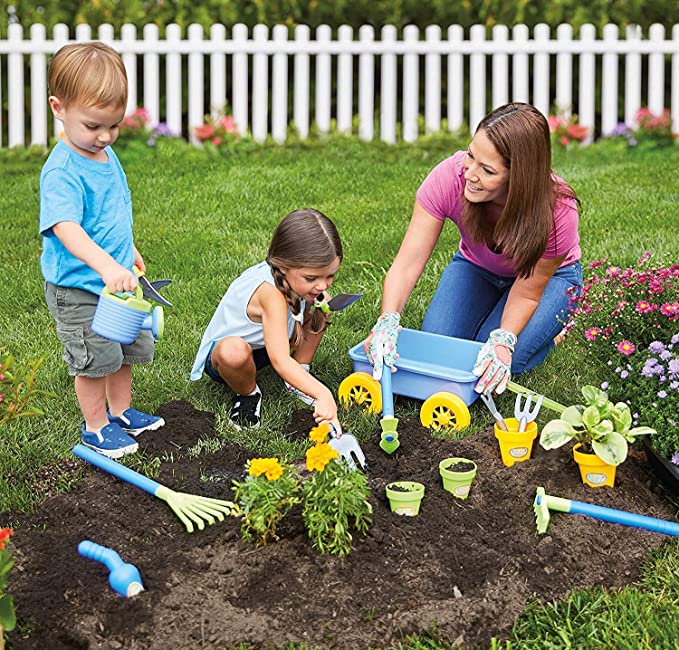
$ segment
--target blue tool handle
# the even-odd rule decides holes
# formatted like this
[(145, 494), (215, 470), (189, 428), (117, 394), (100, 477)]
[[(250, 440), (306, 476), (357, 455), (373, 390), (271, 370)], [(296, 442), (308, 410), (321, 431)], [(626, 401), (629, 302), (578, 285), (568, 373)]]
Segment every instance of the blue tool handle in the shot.
[(590, 504), (571, 500), (569, 513), (582, 514), (601, 520), (648, 530), (664, 534), (675, 536), (679, 536), (679, 523), (672, 522), (637, 514)]
[(98, 544), (88, 540), (84, 540), (79, 543), (78, 548), (78, 553), (84, 557), (104, 564), (110, 571), (122, 565), (123, 561), (118, 553), (112, 549)]
[(155, 496), (156, 492), (161, 486), (160, 484), (125, 466), (81, 444), (77, 444), (72, 451), (75, 456), (84, 460), (110, 474)]
[(382, 404), (382, 412), (384, 418), (394, 416), (392, 381), (392, 372), (390, 367), (384, 364), (381, 380)]

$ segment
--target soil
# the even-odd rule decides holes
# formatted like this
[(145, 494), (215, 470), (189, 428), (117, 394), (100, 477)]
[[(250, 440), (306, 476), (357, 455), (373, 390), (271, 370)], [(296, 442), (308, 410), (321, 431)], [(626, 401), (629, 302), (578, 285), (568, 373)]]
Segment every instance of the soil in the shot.
[[(379, 435), (361, 443), (367, 459), (375, 521), (366, 539), (357, 539), (349, 557), (319, 556), (306, 537), (299, 511), (293, 511), (280, 525), (281, 540), (259, 548), (240, 542), (238, 520), (232, 518), (190, 535), (165, 503), (105, 473), (78, 462), (72, 491), (47, 497), (35, 513), (13, 517), (18, 523), (12, 542), (16, 564), (10, 582), (19, 617), (19, 628), (9, 636), (14, 649), (104, 648), (142, 650), (176, 648), (226, 648), (241, 642), (268, 649), (294, 641), (318, 648), (388, 647), (410, 633), (435, 629), (439, 637), (467, 648), (486, 647), (492, 636), (507, 637), (513, 623), (530, 599), (553, 600), (565, 596), (571, 589), (596, 585), (617, 588), (636, 580), (647, 552), (663, 543), (663, 535), (577, 516), (553, 513), (547, 535), (537, 536), (532, 505), (537, 485), (546, 487), (546, 493), (668, 519), (673, 515), (661, 489), (649, 475), (643, 454), (635, 453), (618, 470), (615, 488), (585, 489), (571, 455), (563, 450), (546, 452), (536, 445), (531, 461), (504, 467), (492, 429), (458, 441), (434, 439), (415, 419), (399, 422), (400, 447), (391, 457), (379, 449)], [(147, 457), (162, 457), (158, 481), (175, 490), (229, 500), (231, 480), (239, 478), (251, 453), (230, 443), (214, 453), (191, 457), (187, 450), (200, 438), (217, 437), (212, 414), (197, 411), (186, 401), (166, 403), (159, 411), (168, 423), (160, 431), (140, 436), (139, 443)], [(75, 549), (83, 538), (108, 546), (139, 568), (146, 591), (134, 598), (122, 599), (109, 588), (104, 566), (80, 557)], [(445, 457), (463, 457), (477, 462), (478, 470), (468, 500), (459, 500), (443, 490), (437, 464)], [(418, 517), (392, 515), (385, 494), (385, 484), (399, 480), (419, 481), (427, 487)], [(287, 429), (291, 438), (304, 438), (313, 424), (308, 410), (295, 411)]]

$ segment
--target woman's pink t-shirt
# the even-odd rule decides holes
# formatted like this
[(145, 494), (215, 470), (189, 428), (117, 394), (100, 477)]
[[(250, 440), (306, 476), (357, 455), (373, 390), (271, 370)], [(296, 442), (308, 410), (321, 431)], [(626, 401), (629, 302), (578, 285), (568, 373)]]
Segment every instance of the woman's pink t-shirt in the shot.
[[(415, 197), (424, 210), (439, 220), (450, 219), (457, 225), (461, 235), (459, 250), (467, 260), (497, 275), (508, 277), (517, 276), (510, 259), (501, 254), (495, 254), (483, 243), (477, 244), (472, 241), (460, 221), (462, 211), (465, 180), (463, 162), (466, 152), (458, 151), (452, 156), (439, 163), (428, 175), (419, 188)], [(543, 258), (552, 259), (566, 255), (561, 267), (580, 261), (581, 251), (579, 244), (577, 204), (575, 200), (564, 198), (557, 201), (554, 212), (554, 225)], [(558, 176), (553, 175), (557, 182), (564, 182)]]

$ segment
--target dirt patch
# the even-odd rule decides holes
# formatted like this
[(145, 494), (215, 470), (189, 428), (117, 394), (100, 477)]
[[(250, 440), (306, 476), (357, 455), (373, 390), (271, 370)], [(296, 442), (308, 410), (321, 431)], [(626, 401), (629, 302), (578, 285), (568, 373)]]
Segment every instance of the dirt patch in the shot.
[[(389, 646), (404, 634), (436, 627), (440, 637), (471, 647), (486, 645), (493, 635), (505, 635), (530, 598), (556, 599), (573, 588), (595, 585), (618, 587), (637, 579), (644, 556), (666, 538), (660, 535), (577, 516), (554, 514), (547, 536), (536, 536), (532, 503), (537, 485), (545, 486), (547, 493), (670, 519), (671, 510), (651, 482), (640, 454), (635, 454), (619, 469), (615, 489), (586, 490), (579, 481), (577, 468), (567, 452), (535, 449), (532, 461), (505, 468), (492, 429), (459, 441), (436, 440), (414, 419), (399, 422), (401, 446), (392, 457), (379, 450), (377, 435), (362, 444), (369, 463), (369, 482), (373, 491), (374, 525), (346, 559), (318, 555), (307, 540), (299, 512), (293, 512), (280, 529), (282, 540), (259, 549), (240, 542), (238, 521), (231, 519), (190, 535), (166, 504), (100, 471), (88, 468), (72, 492), (46, 498), (37, 513), (20, 517), (13, 543), (17, 565), (10, 581), (20, 621), (11, 637), (14, 648), (121, 648), (140, 650), (191, 647), (219, 648), (245, 642), (258, 647), (276, 647), (295, 640), (320, 648), (360, 648)], [(161, 430), (138, 439), (146, 455), (170, 459), (161, 463), (159, 482), (177, 490), (230, 500), (230, 480), (240, 477), (250, 452), (229, 444), (218, 452), (193, 458), (185, 452), (197, 439), (215, 437), (213, 417), (180, 400), (159, 409), (168, 424)], [(132, 599), (120, 598), (108, 588), (105, 567), (79, 557), (75, 547), (85, 538), (113, 548), (139, 568), (147, 591)], [(478, 470), (468, 501), (457, 500), (442, 489), (437, 462), (448, 456), (462, 456), (477, 462)], [(383, 487), (393, 480), (416, 480), (425, 484), (426, 492), (418, 518), (391, 515)], [(308, 433), (309, 413), (295, 412), (287, 430), (294, 439)]]

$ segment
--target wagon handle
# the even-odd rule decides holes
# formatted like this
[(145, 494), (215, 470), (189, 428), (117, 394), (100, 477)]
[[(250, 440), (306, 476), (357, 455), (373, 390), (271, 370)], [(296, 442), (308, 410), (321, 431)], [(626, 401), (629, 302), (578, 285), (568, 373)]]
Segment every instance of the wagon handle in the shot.
[[(566, 407), (551, 399), (544, 397), (541, 405), (559, 414), (563, 413)], [(538, 396), (539, 394), (512, 381), (509, 381), (507, 387), (508, 389), (517, 394), (528, 394)]]

